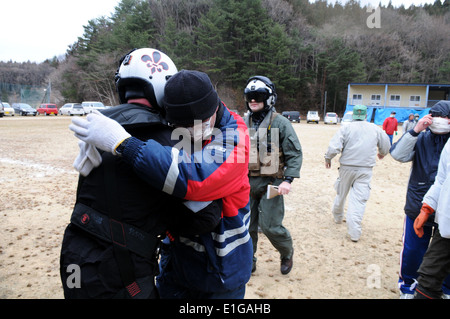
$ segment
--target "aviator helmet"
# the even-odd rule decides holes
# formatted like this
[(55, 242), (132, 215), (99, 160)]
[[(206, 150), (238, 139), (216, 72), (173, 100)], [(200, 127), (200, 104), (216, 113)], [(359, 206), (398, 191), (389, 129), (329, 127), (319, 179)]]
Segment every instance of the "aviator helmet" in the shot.
[(246, 103), (247, 108), (250, 110), (248, 103), (254, 100), (257, 102), (264, 102), (264, 110), (269, 110), (276, 104), (277, 95), (275, 90), (275, 86), (270, 79), (264, 76), (253, 76), (248, 79), (246, 87), (244, 90), (244, 96)]
[(133, 50), (122, 58), (118, 69), (115, 76), (115, 81), (120, 103), (125, 104), (130, 98), (147, 98), (153, 107), (162, 108), (162, 101), (164, 94), (164, 88), (168, 79), (177, 72), (177, 68), (171, 59), (165, 54), (155, 49), (149, 48), (142, 48)]

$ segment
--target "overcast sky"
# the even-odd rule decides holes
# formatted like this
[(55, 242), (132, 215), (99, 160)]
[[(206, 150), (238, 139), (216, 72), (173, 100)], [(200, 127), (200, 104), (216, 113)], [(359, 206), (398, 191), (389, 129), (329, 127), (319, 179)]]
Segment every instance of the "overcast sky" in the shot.
[[(83, 26), (87, 25), (87, 21), (103, 16), (110, 17), (120, 0), (0, 0), (0, 61), (9, 61), (24, 62), (28, 61), (40, 63), (55, 56), (64, 55), (69, 45), (73, 44), (84, 32)], [(434, 0), (392, 0), (392, 4), (397, 7), (403, 4), (408, 8), (411, 4), (420, 5), (426, 3), (434, 3)], [(374, 7), (381, 3), (386, 6), (390, 0), (360, 0), (361, 6), (371, 3)], [(347, 0), (337, 0), (343, 5)], [(333, 4), (336, 0), (327, 0)]]
[(87, 25), (88, 21), (103, 16), (110, 16), (120, 1), (114, 0), (0, 0), (0, 61), (6, 62), (10, 60), (18, 62), (24, 62), (28, 61), (40, 63), (55, 56), (64, 55), (69, 45), (73, 44), (84, 32), (83, 26)]

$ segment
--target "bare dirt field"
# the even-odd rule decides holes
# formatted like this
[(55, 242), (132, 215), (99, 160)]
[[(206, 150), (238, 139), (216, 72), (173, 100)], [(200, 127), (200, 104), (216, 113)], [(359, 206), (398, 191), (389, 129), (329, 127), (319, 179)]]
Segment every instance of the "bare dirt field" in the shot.
[[(397, 299), (399, 295), (397, 285), (404, 213), (403, 209), (410, 164), (400, 164), (389, 156), (377, 161), (372, 180), (372, 190), (363, 221), (363, 233), (359, 242), (355, 243), (347, 238), (346, 223), (335, 224), (331, 214), (331, 207), (335, 194), (333, 186), (337, 176), (338, 158), (333, 159), (331, 170), (325, 169), (323, 159), (329, 140), (341, 125), (307, 124), (303, 122), (294, 126), (303, 148), (303, 165), (301, 171), (301, 178), (294, 181), (291, 194), (285, 196), (286, 214), (284, 224), (291, 232), (294, 242), (294, 267), (288, 275), (281, 275), (279, 256), (268, 240), (261, 233), (257, 252), (258, 265), (247, 286), (246, 298), (261, 299)], [(58, 299), (63, 297), (59, 273), (59, 253), (64, 230), (69, 220), (74, 202), (78, 175), (71, 165), (78, 153), (77, 140), (69, 129), (71, 117), (51, 116), (23, 117), (17, 116), (0, 118), (0, 299)]]

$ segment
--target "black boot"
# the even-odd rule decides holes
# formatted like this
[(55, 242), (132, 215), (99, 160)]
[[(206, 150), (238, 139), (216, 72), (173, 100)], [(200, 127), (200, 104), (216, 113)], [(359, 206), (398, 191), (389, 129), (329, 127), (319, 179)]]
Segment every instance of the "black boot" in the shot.
[(288, 274), (291, 270), (293, 265), (293, 251), (292, 254), (290, 258), (283, 258), (282, 257), (280, 270), (283, 275), (284, 275)]
[(415, 291), (414, 298), (415, 299), (440, 299), (441, 297), (441, 295), (437, 295), (436, 293), (431, 293), (427, 291), (421, 287), (417, 287)]

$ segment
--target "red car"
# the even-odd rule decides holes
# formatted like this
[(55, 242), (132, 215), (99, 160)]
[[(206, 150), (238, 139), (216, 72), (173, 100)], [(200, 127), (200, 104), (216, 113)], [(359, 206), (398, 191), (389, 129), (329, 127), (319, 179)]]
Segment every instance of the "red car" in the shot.
[(39, 108), (37, 109), (37, 113), (40, 114), (50, 115), (53, 114), (56, 116), (58, 115), (58, 109), (56, 105), (57, 104), (41, 104)]

